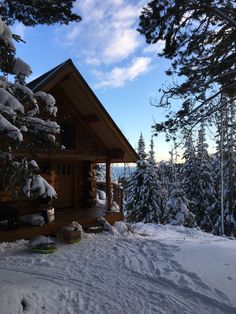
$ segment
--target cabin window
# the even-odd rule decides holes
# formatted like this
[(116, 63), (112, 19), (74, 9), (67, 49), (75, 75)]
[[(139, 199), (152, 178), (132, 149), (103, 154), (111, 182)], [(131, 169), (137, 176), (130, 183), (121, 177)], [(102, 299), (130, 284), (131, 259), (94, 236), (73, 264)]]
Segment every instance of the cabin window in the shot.
[(71, 164), (63, 164), (65, 163), (61, 164), (62, 163), (58, 164), (60, 163), (56, 164), (56, 171), (57, 175), (61, 175), (63, 176), (68, 175), (72, 175), (72, 173)]
[(47, 174), (47, 175), (51, 174), (51, 169), (52, 171), (51, 167), (52, 169), (51, 163), (40, 163), (40, 173), (43, 174)]
[(68, 123), (62, 123), (61, 126), (61, 144), (64, 145), (66, 150), (75, 150), (76, 148), (76, 124), (71, 122), (66, 122)]
[(56, 164), (56, 172), (59, 176), (60, 175), (62, 174), (62, 165), (60, 164)]

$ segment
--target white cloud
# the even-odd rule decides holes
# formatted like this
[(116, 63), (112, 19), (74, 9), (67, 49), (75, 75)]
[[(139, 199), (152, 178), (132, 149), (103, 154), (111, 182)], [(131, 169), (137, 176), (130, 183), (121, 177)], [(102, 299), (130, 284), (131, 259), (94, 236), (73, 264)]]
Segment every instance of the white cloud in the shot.
[(132, 61), (131, 65), (126, 67), (116, 67), (112, 70), (111, 71), (106, 73), (98, 72), (96, 73), (98, 77), (100, 80), (100, 82), (96, 84), (96, 88), (118, 87), (124, 86), (123, 85), (127, 82), (132, 81), (139, 76), (144, 74), (148, 72), (150, 68), (151, 59), (146, 57), (138, 57), (133, 60)]
[(63, 45), (67, 49), (69, 48), (73, 53), (73, 57), (77, 59), (79, 63), (90, 67), (93, 74), (97, 74), (96, 76), (99, 81), (96, 87), (106, 87), (110, 86), (115, 87), (121, 86), (137, 77), (147, 72), (150, 66), (151, 60), (149, 57), (142, 57), (149, 52), (144, 51), (145, 40), (137, 31), (139, 16), (145, 0), (128, 1), (122, 0), (78, 0), (75, 4), (75, 9), (82, 18), (82, 23), (73, 23), (69, 26), (57, 28), (55, 35), (57, 39), (57, 44)]
[(72, 26), (74, 27), (69, 30), (71, 31), (67, 33), (66, 36), (66, 40), (68, 44), (72, 45), (78, 37), (80, 33), (80, 28), (76, 25), (77, 26)]
[(96, 56), (92, 57), (94, 56), (91, 56), (85, 59), (85, 60), (88, 65), (90, 65), (97, 66), (101, 64), (101, 63), (100, 59), (95, 57)]
[(122, 7), (116, 11), (114, 16), (113, 17), (113, 25), (118, 28), (121, 28), (128, 27), (132, 26), (134, 22), (137, 18), (139, 14), (139, 5), (138, 7), (134, 7), (131, 5), (127, 5)]
[(162, 40), (158, 42), (158, 43), (146, 46), (143, 50), (144, 53), (155, 53), (153, 54), (161, 53), (163, 50), (165, 46), (165, 42)]
[[(142, 42), (141, 37), (136, 30), (138, 18), (141, 8), (141, 6), (138, 1), (134, 4), (128, 4), (127, 1), (119, 0), (86, 0), (82, 1), (77, 1), (75, 6), (82, 18), (82, 22), (64, 27), (58, 28), (56, 35), (61, 39), (56, 41), (63, 45), (72, 46), (74, 52), (76, 48), (80, 53), (80, 59), (82, 58), (91, 65), (112, 64), (116, 62), (120, 62), (131, 56), (135, 53), (136, 49), (140, 47)], [(81, 54), (81, 47), (86, 51)], [(62, 35), (65, 40), (61, 41)]]
[(103, 54), (105, 58), (106, 62), (112, 62), (124, 59), (134, 52), (136, 49), (140, 44), (136, 30), (130, 29), (125, 29), (123, 30), (119, 30), (115, 33), (113, 38), (108, 43), (106, 48), (104, 49)]

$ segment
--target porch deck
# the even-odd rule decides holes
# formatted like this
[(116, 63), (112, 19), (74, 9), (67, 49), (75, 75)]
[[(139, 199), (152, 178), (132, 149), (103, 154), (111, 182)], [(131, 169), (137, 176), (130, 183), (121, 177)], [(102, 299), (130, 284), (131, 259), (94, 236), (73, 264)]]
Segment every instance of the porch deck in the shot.
[(61, 210), (57, 209), (55, 211), (55, 221), (51, 223), (41, 226), (37, 226), (19, 225), (17, 229), (0, 228), (0, 242), (10, 242), (15, 241), (21, 239), (29, 239), (36, 235), (52, 235), (58, 233), (62, 227), (68, 224), (72, 221), (76, 221), (84, 227), (91, 225), (96, 223), (97, 218), (101, 216), (105, 218), (109, 223), (113, 224), (117, 221), (122, 220), (122, 214), (119, 212), (107, 212), (102, 208), (94, 207), (96, 208), (76, 209), (65, 209)]

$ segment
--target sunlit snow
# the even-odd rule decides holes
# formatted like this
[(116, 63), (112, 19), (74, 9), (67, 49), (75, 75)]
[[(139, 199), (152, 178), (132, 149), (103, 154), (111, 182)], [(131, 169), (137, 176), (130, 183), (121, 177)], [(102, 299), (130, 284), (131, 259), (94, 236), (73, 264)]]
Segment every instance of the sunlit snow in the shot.
[(22, 240), (14, 243), (1, 243), (0, 248), (0, 301), (2, 314), (17, 313), (91, 313), (125, 313), (129, 314), (146, 313), (207, 313), (236, 313), (236, 301), (235, 297), (236, 283), (235, 261), (236, 257), (236, 244), (235, 240), (209, 235), (198, 230), (175, 226), (146, 224), (141, 223), (133, 225), (128, 229), (124, 223), (118, 223), (113, 230), (113, 235), (107, 231), (96, 235), (86, 234), (78, 244), (68, 245), (58, 242), (58, 251), (53, 254), (46, 255), (31, 253), (25, 247), (27, 241)]

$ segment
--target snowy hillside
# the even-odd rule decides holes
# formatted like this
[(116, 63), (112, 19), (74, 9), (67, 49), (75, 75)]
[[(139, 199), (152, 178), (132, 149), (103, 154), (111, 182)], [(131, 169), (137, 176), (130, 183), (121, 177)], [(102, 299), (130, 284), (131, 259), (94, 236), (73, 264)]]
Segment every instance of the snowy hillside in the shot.
[(58, 251), (50, 255), (45, 255), (29, 253), (25, 247), (26, 241), (22, 240), (15, 243), (0, 243), (0, 294), (1, 314), (30, 313), (62, 313), (125, 313), (129, 314), (150, 313), (198, 313), (203, 314), (236, 313), (236, 274), (235, 270), (236, 252), (236, 241), (210, 235), (194, 229), (139, 223), (131, 226), (132, 233), (126, 232), (123, 223), (118, 223), (114, 229), (115, 236), (104, 232), (97, 235), (85, 235), (79, 244), (69, 245), (58, 243)]

